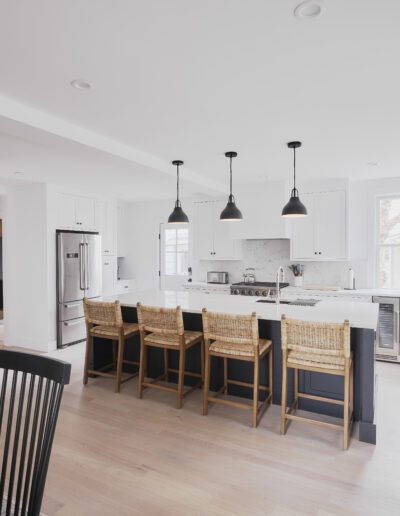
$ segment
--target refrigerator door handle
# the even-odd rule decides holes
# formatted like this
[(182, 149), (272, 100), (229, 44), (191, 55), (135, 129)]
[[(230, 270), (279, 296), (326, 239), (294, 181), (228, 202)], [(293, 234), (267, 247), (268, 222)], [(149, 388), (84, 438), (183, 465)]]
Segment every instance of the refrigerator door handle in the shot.
[(64, 308), (73, 308), (80, 307), (81, 305), (81, 303), (64, 303)]
[(394, 313), (394, 323), (395, 327), (394, 332), (395, 341), (398, 345), (399, 341), (399, 313), (400, 312), (396, 311)]
[(87, 243), (85, 243), (85, 288), (87, 291), (90, 287), (89, 278), (89, 244)]
[(85, 267), (84, 262), (85, 248), (83, 243), (79, 243), (79, 274), (80, 290), (85, 290)]
[(81, 324), (85, 321), (82, 319), (78, 319), (80, 320), (68, 321), (63, 322), (63, 325), (67, 327), (72, 326), (79, 325), (77, 324)]

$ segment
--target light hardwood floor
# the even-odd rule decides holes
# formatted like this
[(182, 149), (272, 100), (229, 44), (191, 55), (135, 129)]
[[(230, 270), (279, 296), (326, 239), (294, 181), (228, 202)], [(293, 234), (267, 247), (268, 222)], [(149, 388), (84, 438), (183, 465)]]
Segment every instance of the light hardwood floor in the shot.
[(101, 378), (90, 381), (85, 389), (82, 384), (82, 371), (84, 344), (55, 352), (54, 356), (72, 363), (72, 380), (64, 395), (46, 488), (43, 510), (48, 516), (157, 515), (232, 515), (400, 515), (400, 366), (393, 364), (377, 364), (379, 379), (378, 420), (378, 443), (375, 447), (352, 439), (348, 452), (341, 450), (341, 432), (297, 423), (292, 424), (286, 436), (279, 436), (279, 407), (273, 406), (268, 410), (257, 429), (249, 427), (249, 413), (222, 406), (211, 407), (208, 417), (201, 416), (201, 391), (188, 397), (182, 410), (176, 410), (174, 396), (154, 390), (145, 392), (143, 400), (136, 399), (136, 379), (124, 384), (120, 394), (114, 393), (112, 380)]

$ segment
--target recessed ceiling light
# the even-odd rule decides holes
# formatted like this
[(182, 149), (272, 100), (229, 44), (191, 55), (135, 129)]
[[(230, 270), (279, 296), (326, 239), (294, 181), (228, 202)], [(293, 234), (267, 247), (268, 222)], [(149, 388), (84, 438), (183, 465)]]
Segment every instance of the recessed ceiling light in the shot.
[(71, 86), (77, 89), (86, 90), (88, 90), (92, 88), (92, 85), (88, 82), (80, 79), (76, 79), (71, 81)]
[(321, 1), (315, 0), (306, 0), (297, 6), (294, 11), (294, 15), (297, 19), (302, 20), (313, 19), (320, 15), (322, 10)]
[(25, 175), (24, 174), (24, 172), (22, 171), (14, 171), (14, 175), (21, 176)]
[(374, 167), (378, 166), (378, 162), (374, 161), (369, 161), (371, 162), (367, 162), (367, 165), (373, 167)]

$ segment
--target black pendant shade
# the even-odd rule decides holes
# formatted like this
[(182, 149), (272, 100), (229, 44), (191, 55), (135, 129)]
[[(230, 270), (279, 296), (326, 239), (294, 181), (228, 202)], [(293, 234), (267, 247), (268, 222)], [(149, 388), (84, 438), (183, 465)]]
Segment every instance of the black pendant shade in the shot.
[(297, 188), (296, 187), (296, 148), (299, 148), (301, 146), (301, 142), (297, 141), (287, 143), (288, 147), (293, 149), (294, 153), (294, 181), (293, 188), (291, 192), (291, 196), (288, 202), (284, 207), (282, 211), (282, 217), (302, 217), (307, 216), (307, 210), (303, 203), (300, 200)]
[(237, 157), (237, 152), (230, 151), (225, 153), (226, 157), (230, 158), (230, 193), (227, 204), (223, 211), (222, 211), (220, 216), (220, 220), (227, 221), (233, 221), (242, 220), (243, 218), (241, 211), (237, 207), (235, 203), (235, 199), (232, 193), (232, 158)]
[(183, 165), (183, 161), (179, 160), (175, 160), (171, 163), (177, 167), (177, 198), (175, 203), (175, 207), (173, 211), (170, 215), (168, 219), (168, 223), (188, 223), (189, 221), (188, 217), (182, 209), (181, 204), (179, 197), (179, 166)]

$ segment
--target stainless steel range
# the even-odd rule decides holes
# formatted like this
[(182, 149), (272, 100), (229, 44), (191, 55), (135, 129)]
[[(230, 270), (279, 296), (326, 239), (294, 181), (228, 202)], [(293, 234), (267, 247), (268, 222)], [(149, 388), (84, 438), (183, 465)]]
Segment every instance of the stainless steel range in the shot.
[[(231, 295), (242, 295), (255, 296), (262, 297), (275, 296), (277, 292), (277, 287), (275, 282), (257, 282), (251, 283), (239, 282), (231, 285), (230, 290)], [(289, 286), (289, 283), (284, 283), (280, 282), (280, 288), (283, 288)]]

